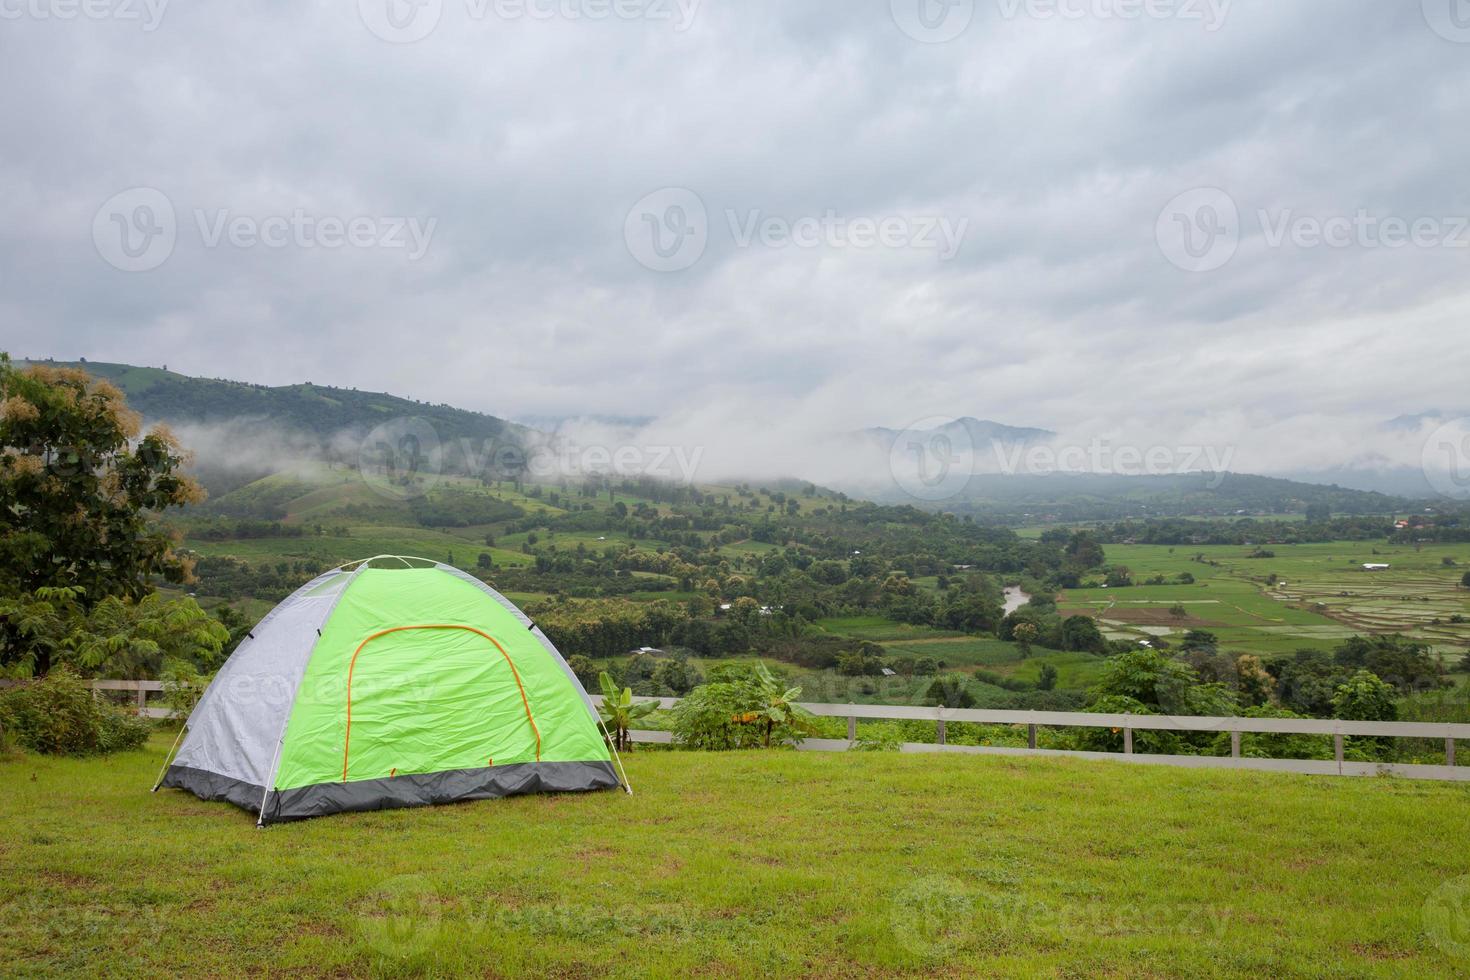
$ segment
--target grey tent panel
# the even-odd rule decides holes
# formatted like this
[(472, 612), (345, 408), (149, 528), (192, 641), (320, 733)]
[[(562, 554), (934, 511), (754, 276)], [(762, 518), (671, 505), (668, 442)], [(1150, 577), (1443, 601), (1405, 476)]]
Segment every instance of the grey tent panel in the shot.
[(308, 583), (279, 604), (252, 632), (230, 657), (188, 719), (188, 729), (173, 766), (213, 773), (248, 785), (263, 786), (268, 782), (276, 748), (321, 628), (352, 574), (334, 570)]

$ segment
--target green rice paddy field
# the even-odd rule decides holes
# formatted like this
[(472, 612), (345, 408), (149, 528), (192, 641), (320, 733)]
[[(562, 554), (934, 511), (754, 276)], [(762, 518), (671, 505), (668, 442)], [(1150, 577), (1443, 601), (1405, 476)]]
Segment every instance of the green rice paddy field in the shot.
[[(1470, 618), (1470, 592), (1458, 584), (1470, 564), (1470, 545), (1388, 545), (1381, 542), (1335, 542), (1319, 544), (1266, 546), (1275, 557), (1251, 558), (1254, 548), (1241, 546), (1108, 546), (1108, 561), (1128, 566), (1139, 584), (1159, 574), (1172, 582), (1184, 571), (1196, 578), (1195, 584), (1136, 585), (1127, 589), (1070, 589), (1059, 598), (1064, 611), (1094, 615), (1113, 636), (1171, 635), (1195, 628), (1213, 631), (1226, 647), (1272, 656), (1307, 647), (1326, 649), (1359, 632), (1398, 632), (1432, 644), (1448, 657), (1470, 650), (1470, 623), (1450, 623), (1451, 616)], [(1389, 564), (1387, 571), (1365, 571), (1364, 563)], [(1279, 577), (1271, 588), (1264, 581), (1269, 573)], [(1183, 618), (1170, 611), (1177, 604), (1186, 610)]]

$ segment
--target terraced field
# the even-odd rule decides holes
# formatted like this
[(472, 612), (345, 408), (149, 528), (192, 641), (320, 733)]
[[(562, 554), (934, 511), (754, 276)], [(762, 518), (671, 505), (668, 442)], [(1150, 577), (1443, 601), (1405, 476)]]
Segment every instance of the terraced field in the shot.
[[(1433, 644), (1438, 651), (1454, 659), (1470, 647), (1470, 591), (1459, 587), (1459, 580), (1470, 563), (1470, 545), (1389, 546), (1379, 542), (1334, 542), (1321, 544), (1268, 546), (1274, 557), (1250, 557), (1255, 548), (1239, 546), (1112, 546), (1107, 549), (1108, 561), (1129, 566), (1137, 583), (1162, 574), (1169, 584), (1069, 590), (1060, 597), (1064, 612), (1081, 612), (1097, 617), (1110, 637), (1176, 636), (1193, 628), (1211, 630), (1229, 647), (1273, 656), (1306, 647), (1328, 649), (1347, 637), (1364, 632), (1398, 632)], [(1388, 570), (1367, 572), (1364, 563), (1388, 563)], [(1177, 577), (1186, 571), (1197, 579), (1193, 584), (1177, 584)], [(1278, 576), (1275, 586), (1266, 586), (1267, 575)], [(1467, 623), (1450, 622), (1454, 616), (1466, 617)]]

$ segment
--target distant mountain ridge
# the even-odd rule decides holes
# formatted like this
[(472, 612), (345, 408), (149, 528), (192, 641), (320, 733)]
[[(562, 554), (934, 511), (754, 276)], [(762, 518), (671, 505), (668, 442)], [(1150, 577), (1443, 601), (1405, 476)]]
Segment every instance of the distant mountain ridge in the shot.
[(908, 428), (900, 430), (883, 427), (872, 427), (862, 430), (862, 434), (875, 438), (889, 445), (902, 433), (907, 432), (918, 434), (942, 433), (948, 435), (963, 435), (974, 446), (996, 443), (1011, 445), (1044, 442), (1056, 437), (1056, 432), (1040, 428), (1011, 426), (990, 420), (962, 417), (940, 425), (922, 428)]
[[(115, 383), (146, 421), (203, 428), (185, 432), (190, 448), (199, 451), (198, 471), (212, 492), (223, 492), (271, 473), (287, 471), (305, 459), (356, 465), (369, 436), (386, 423), (425, 422), (441, 446), (443, 471), (475, 475), (483, 471), (488, 448), (545, 446), (554, 435), (491, 415), (389, 395), (310, 383), (273, 387), (222, 379), (197, 378), (158, 368), (106, 362), (36, 362), (77, 367)], [(883, 427), (852, 430), (840, 437), (865, 464), (861, 469), (873, 479), (823, 481), (866, 499), (983, 515), (1047, 514), (1067, 519), (1098, 519), (1147, 513), (1172, 514), (1290, 513), (1315, 503), (1345, 513), (1379, 513), (1402, 510), (1421, 495), (1372, 492), (1366, 489), (1243, 474), (1184, 473), (1170, 476), (1092, 474), (1014, 475), (976, 473), (944, 501), (915, 501), (896, 484), (891, 451), (900, 435), (946, 435), (982, 454), (986, 448), (1040, 445), (1057, 437), (1050, 430), (965, 417), (927, 427), (901, 430)], [(602, 417), (600, 424), (648, 421)], [(390, 431), (390, 442), (402, 434)]]
[(93, 361), (49, 361), (33, 362), (79, 368), (119, 386), (130, 405), (147, 420), (178, 424), (223, 424), (248, 419), (263, 420), (290, 431), (313, 435), (325, 440), (345, 431), (367, 432), (386, 421), (413, 416), (430, 422), (442, 440), (512, 438), (533, 432), (529, 428), (491, 415), (379, 393), (305, 383), (275, 387), (222, 379), (199, 378), (157, 368)]

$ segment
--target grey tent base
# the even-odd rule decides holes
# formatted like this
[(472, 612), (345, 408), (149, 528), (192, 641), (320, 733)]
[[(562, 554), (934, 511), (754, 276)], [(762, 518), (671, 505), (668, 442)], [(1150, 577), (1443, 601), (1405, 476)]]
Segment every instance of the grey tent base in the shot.
[[(261, 822), (268, 824), (343, 812), (421, 806), (469, 800), (490, 799), (535, 792), (571, 792), (618, 788), (620, 784), (611, 761), (593, 762), (539, 762), (422, 774), (409, 774), (372, 780), (320, 784), (272, 792), (266, 802)], [(264, 788), (197, 769), (176, 765), (170, 766), (161, 785), (185, 789), (206, 800), (232, 802), (255, 815), (260, 813)]]

